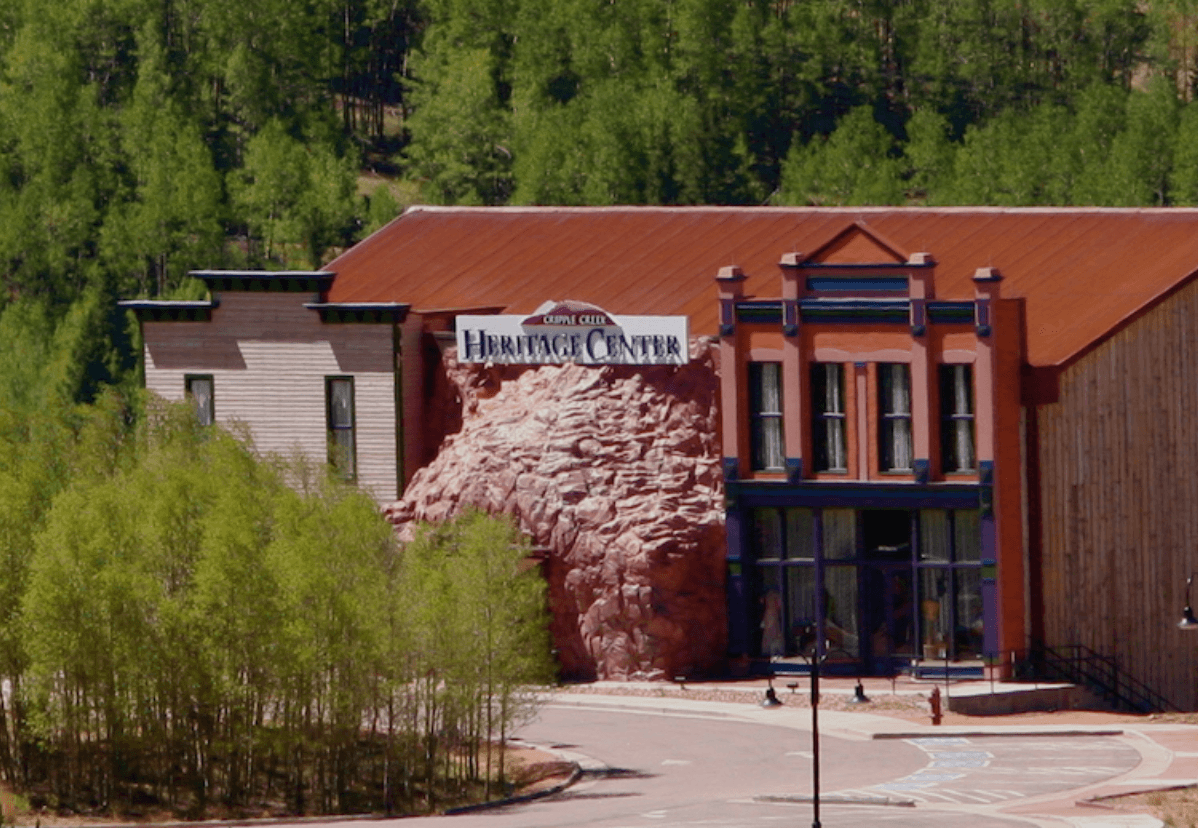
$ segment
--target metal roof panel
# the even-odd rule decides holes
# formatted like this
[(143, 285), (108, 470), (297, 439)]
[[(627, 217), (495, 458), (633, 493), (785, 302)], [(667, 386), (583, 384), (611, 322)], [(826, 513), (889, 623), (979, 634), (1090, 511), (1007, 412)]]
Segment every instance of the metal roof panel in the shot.
[(563, 207), (451, 208), (414, 207), (327, 266), (338, 274), (326, 299), (331, 302), (404, 302), (415, 310), (486, 305), (526, 314), (548, 299), (586, 301), (616, 314), (688, 315), (695, 334), (714, 334), (717, 328), (714, 277), (722, 265), (738, 265), (746, 275), (746, 295), (772, 298), (780, 295), (779, 259), (787, 252), (809, 252), (858, 222), (901, 250), (930, 253), (936, 260), (934, 287), (936, 299), (965, 300), (974, 297), (973, 272), (979, 267), (997, 267), (1004, 277), (1002, 295), (1026, 299), (1029, 363), (1056, 366), (1068, 362), (1187, 281), (1198, 271), (1198, 210), (1175, 208), (911, 208)]

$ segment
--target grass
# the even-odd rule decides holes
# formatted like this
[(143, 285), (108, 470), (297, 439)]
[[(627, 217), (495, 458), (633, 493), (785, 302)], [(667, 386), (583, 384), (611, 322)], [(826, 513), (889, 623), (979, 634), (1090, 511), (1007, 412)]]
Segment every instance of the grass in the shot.
[(1102, 799), (1103, 804), (1118, 810), (1136, 812), (1147, 812), (1172, 828), (1198, 828), (1198, 787), (1185, 787)]

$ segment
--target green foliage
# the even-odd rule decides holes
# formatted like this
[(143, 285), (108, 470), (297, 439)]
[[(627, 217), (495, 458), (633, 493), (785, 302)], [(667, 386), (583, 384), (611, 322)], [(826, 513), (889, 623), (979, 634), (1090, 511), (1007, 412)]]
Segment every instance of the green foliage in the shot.
[[(14, 716), (0, 716), (0, 779), (45, 787), (70, 807), (102, 803), (114, 809), (149, 790), (178, 812), (199, 816), (218, 799), (233, 810), (270, 801), (282, 813), (415, 812), (478, 795), (503, 778), (503, 768), (490, 767), (490, 745), (529, 709), (528, 684), (548, 679), (550, 667), (543, 580), (527, 564), (529, 549), (511, 523), (474, 513), (432, 530), (404, 551), (369, 497), (306, 466), (258, 459), (244, 442), (219, 429), (199, 427), (187, 406), (153, 404), (138, 427), (125, 400), (108, 393), (91, 406), (59, 408), (62, 424), (34, 441), (0, 440), (11, 473), (0, 484), (0, 679), (10, 682)], [(46, 327), (37, 313), (0, 321), (14, 329)]]
[(427, 181), (425, 193), (433, 203), (497, 204), (506, 201), (511, 189), (510, 160), (507, 115), (498, 103), (495, 74), (497, 69), (490, 53), (484, 49), (451, 48), (446, 54), (431, 56), (426, 64), (426, 80), (417, 85), (413, 97), (415, 108), (408, 127), (422, 138), (409, 146), (408, 155), (414, 172)]
[(325, 250), (345, 237), (357, 211), (354, 168), (344, 159), (339, 159), (332, 148), (318, 140), (301, 140), (292, 136), (280, 120), (272, 120), (247, 143), (244, 169), (231, 184), (236, 207), (246, 219), (253, 233), (264, 245), (259, 257), (263, 261), (288, 260), (287, 245), (300, 247), (307, 267), (320, 268)]
[(847, 114), (829, 138), (813, 140), (808, 146), (793, 145), (783, 170), (780, 198), (784, 203), (824, 205), (828, 204), (902, 204), (904, 193), (900, 164), (895, 155), (895, 141), (875, 119), (870, 107), (858, 107)]

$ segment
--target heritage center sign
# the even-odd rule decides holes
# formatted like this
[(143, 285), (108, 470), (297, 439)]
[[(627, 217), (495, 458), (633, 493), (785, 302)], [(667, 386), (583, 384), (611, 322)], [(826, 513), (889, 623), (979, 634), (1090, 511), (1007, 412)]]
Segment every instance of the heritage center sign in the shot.
[(463, 315), (457, 317), (457, 339), (458, 359), (463, 362), (510, 364), (561, 364), (570, 362), (589, 365), (624, 364), (649, 365), (682, 365), (689, 360), (688, 319), (684, 316), (613, 316), (598, 307), (580, 302), (546, 302), (530, 316), (510, 315)]

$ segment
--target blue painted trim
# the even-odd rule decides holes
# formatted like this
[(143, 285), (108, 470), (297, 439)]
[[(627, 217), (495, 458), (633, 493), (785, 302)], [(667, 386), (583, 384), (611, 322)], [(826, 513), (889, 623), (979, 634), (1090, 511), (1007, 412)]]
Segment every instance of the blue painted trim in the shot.
[(975, 302), (923, 302), (924, 313), (914, 314), (912, 301), (906, 298), (855, 297), (847, 296), (809, 297), (798, 302), (798, 312), (793, 321), (788, 315), (787, 300), (759, 300), (738, 302), (726, 313), (721, 309), (720, 335), (725, 336), (732, 335), (737, 322), (756, 324), (780, 325), (787, 336), (796, 336), (801, 324), (812, 322), (841, 324), (884, 323), (904, 324), (911, 327), (916, 336), (925, 335), (928, 324), (966, 324), (985, 329), (985, 335), (989, 335), (989, 324), (978, 326)]
[(806, 278), (806, 284), (807, 290), (813, 292), (857, 293), (866, 292), (884, 292), (904, 294), (908, 291), (908, 280), (906, 276), (890, 277), (875, 276), (867, 277), (843, 277), (821, 276)]
[(913, 468), (916, 484), (927, 484), (930, 474), (930, 461), (927, 459), (915, 459), (913, 462)]
[(737, 315), (735, 300), (727, 299), (723, 299), (720, 303), (720, 323), (719, 330), (720, 336), (731, 336), (735, 334), (735, 326)]
[(934, 324), (972, 324), (975, 320), (974, 302), (927, 302), (928, 320)]
[(783, 332), (786, 337), (796, 337), (799, 332), (799, 303), (795, 300), (783, 300)]
[(735, 457), (723, 457), (721, 465), (723, 474), (725, 481), (730, 482), (738, 480), (739, 476), (739, 460)]
[(976, 331), (978, 336), (982, 338), (988, 338), (991, 334), (990, 313), (989, 300), (980, 300), (974, 303), (976, 320)]
[(735, 322), (762, 324), (782, 324), (783, 314), (781, 301), (760, 301), (758, 302), (736, 302), (735, 307)]
[(994, 461), (980, 461), (979, 466), (979, 508), (983, 516), (993, 515)]
[(744, 561), (744, 520), (741, 510), (733, 509), (726, 512), (726, 600), (728, 623), (728, 652), (731, 657), (749, 655), (751, 646), (749, 624), (751, 614), (749, 610), (748, 581), (746, 567), (752, 563)]
[(785, 461), (785, 466), (788, 483), (799, 483), (803, 478), (803, 462), (802, 458), (795, 458), (787, 457)]
[(788, 483), (784, 481), (729, 481), (725, 490), (744, 508), (763, 506), (785, 506), (917, 509), (923, 508), (978, 509), (981, 487), (974, 484), (856, 483), (809, 481), (799, 484)]
[(983, 652), (999, 652), (999, 609), (996, 577), (985, 577), (992, 572), (996, 576), (997, 565), (996, 532), (993, 515), (982, 514), (980, 521), (981, 547), (981, 556), (983, 564), (983, 575), (981, 584), (983, 617)]

